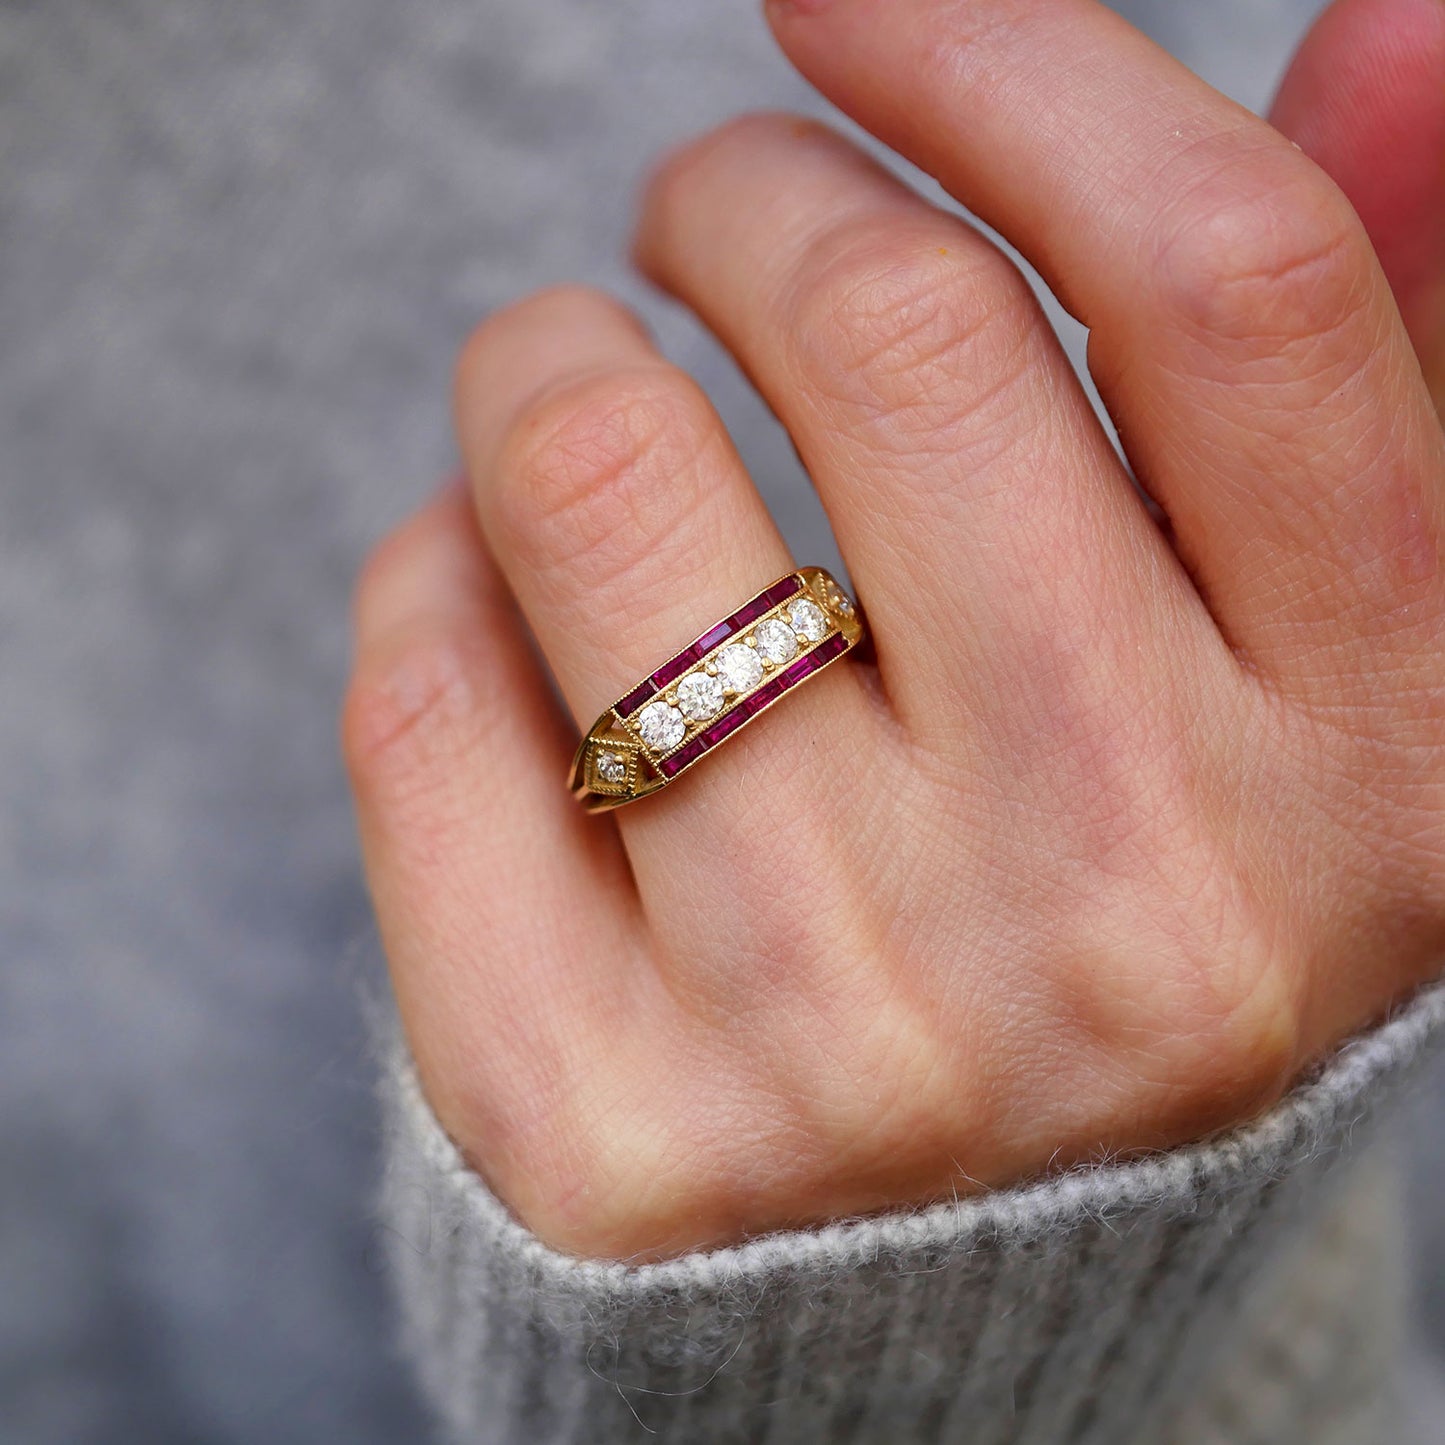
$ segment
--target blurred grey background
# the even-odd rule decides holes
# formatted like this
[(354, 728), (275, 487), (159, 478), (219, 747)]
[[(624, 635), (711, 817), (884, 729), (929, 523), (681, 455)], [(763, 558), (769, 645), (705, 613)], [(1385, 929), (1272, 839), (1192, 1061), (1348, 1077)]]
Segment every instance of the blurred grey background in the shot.
[[(535, 285), (573, 276), (607, 284), (635, 300), (714, 395), (801, 554), (822, 557), (822, 523), (786, 441), (707, 338), (628, 278), (622, 259), (635, 185), (656, 152), (740, 109), (765, 105), (825, 112), (774, 51), (752, 0), (245, 0), (3, 0), (0, 9), (0, 1152), (0, 1439), (13, 1445), (384, 1442), (424, 1438), (423, 1415), (393, 1351), (371, 1215), (373, 1114), (359, 994), (380, 972), (333, 734), (347, 660), (347, 589), (365, 548), (434, 486), (453, 462), (447, 415), (449, 366), (463, 335), (488, 308)], [(1261, 108), (1318, 0), (1139, 0), (1121, 7), (1223, 89)], [(1436, 1082), (1414, 1120), (1419, 1345), (1412, 1369), (1423, 1439), (1445, 1439), (1436, 1367), (1445, 1356), (1445, 1231), (1439, 1210), (1445, 1087)]]

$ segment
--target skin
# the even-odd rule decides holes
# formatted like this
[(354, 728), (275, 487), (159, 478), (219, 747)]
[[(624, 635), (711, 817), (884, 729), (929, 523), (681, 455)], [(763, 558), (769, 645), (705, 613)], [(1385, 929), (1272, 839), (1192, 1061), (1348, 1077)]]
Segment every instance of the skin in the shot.
[(1445, 939), (1445, 442), (1428, 382), (1445, 333), (1445, 7), (1436, 0), (1341, 0), (1304, 43), (1269, 125), (1226, 100), (1094, 0), (777, 0), (767, 14), (788, 57), (835, 103), (1009, 238), (1091, 330), (1090, 363), (1148, 504), (1105, 438), (1025, 282), (979, 232), (903, 188), (835, 133), (788, 116), (749, 116), (685, 147), (660, 166), (642, 202), (635, 252), (642, 269), (714, 328), (788, 428), (824, 502), (871, 626), (877, 656), (834, 666), (662, 794), (605, 818), (585, 817), (561, 785), (577, 730), (679, 645), (793, 564), (709, 403), (617, 302), (578, 287), (542, 292), (488, 318), (460, 357), (455, 410), (466, 475), (377, 549), (357, 588), (357, 661), (342, 723), (370, 882), (408, 1038), (430, 1101), (468, 1159), (543, 1241), (580, 1255), (652, 1260), (766, 1230), (1003, 1186), (1052, 1167), (1178, 1145), (1259, 1114), (1314, 1062), (1439, 970)]

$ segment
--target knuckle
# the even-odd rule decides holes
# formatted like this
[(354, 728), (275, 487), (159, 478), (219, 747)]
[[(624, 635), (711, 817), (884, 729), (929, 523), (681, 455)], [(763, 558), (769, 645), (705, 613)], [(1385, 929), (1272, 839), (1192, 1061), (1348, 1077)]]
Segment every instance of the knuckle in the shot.
[(1302, 1017), (1293, 982), (1294, 972), (1284, 960), (1259, 956), (1243, 945), (1225, 963), (1217, 957), (1190, 979), (1172, 1026), (1148, 1039), (1134, 1055), (1133, 1070), (1142, 1081), (1153, 1126), (1168, 1143), (1194, 1139), (1250, 1119), (1281, 1096), (1301, 1063)]
[(534, 292), (495, 309), (474, 327), (458, 351), (454, 371), (454, 392), (459, 399), (474, 395), (488, 385), (488, 380), (510, 355), (514, 338), (528, 334), (540, 321), (563, 327), (591, 314), (636, 330), (639, 322), (625, 306), (603, 291), (578, 283), (563, 283)]
[(780, 130), (806, 130), (824, 133), (825, 128), (818, 122), (783, 112), (762, 111), (742, 114), (729, 119), (703, 134), (687, 141), (666, 153), (655, 166), (645, 184), (642, 205), (644, 213), (669, 211), (673, 206), (687, 204), (698, 186), (705, 185), (716, 163), (730, 151), (737, 149), (747, 154), (774, 138)]
[(621, 1137), (615, 1127), (601, 1137), (570, 1131), (553, 1138), (544, 1178), (534, 1181), (526, 1217), (533, 1231), (556, 1248), (590, 1258), (631, 1258), (664, 1254), (676, 1246), (683, 1231), (703, 1218), (709, 1202), (674, 1166), (659, 1170), (656, 1158), (646, 1163), (652, 1152), (637, 1133)]
[(476, 692), (476, 679), (483, 674), (482, 660), (473, 655), (474, 647), (462, 638), (442, 629), (429, 629), (386, 641), (355, 669), (342, 701), (340, 720), (342, 754), (354, 788), (367, 802), (393, 806), (447, 791), (448, 783), (456, 778), (456, 761), (476, 749), (485, 713)]
[[(1306, 1017), (1302, 991), (1309, 982), (1307, 946), (1295, 937), (1298, 926), (1280, 903), (1251, 898), (1252, 887), (1209, 847), (1191, 858), (1174, 848), (1167, 876), (1140, 893), (1137, 883), (1094, 885), (1084, 932), (1068, 923), (1060, 970), (1049, 975), (1063, 1014), (1056, 1015), (1066, 1057), (1094, 1083), (1077, 1091), (1093, 1135), (1147, 1148), (1175, 1146), (1250, 1118), (1279, 1097), (1302, 1061)], [(1140, 933), (1141, 904), (1154, 927)]]
[(1217, 1013), (1207, 1018), (1197, 1043), (1203, 1046), (1189, 1105), (1192, 1112), (1201, 1112), (1200, 1132), (1250, 1118), (1282, 1095), (1299, 1065), (1302, 1020), (1286, 968), (1274, 962), (1240, 971), (1245, 984), (1226, 994)]
[(1159, 244), (1158, 269), (1169, 308), (1193, 330), (1215, 342), (1286, 346), (1339, 334), (1369, 301), (1372, 254), (1360, 223), (1344, 195), (1311, 164), (1295, 157), (1266, 185), (1256, 178), (1247, 192), (1237, 190), (1221, 198), (1217, 180), (1204, 184), (1178, 207)]
[(731, 1232), (731, 1221), (742, 1214), (740, 1195), (757, 1184), (749, 1175), (760, 1144), (750, 1110), (729, 1101), (726, 1090), (704, 1101), (696, 1090), (677, 1083), (659, 1097), (655, 1064), (636, 1059), (621, 1065), (614, 1059), (609, 1068), (556, 1089), (546, 1115), (508, 1126), (518, 1139), (520, 1212), (537, 1235), (556, 1247), (593, 1259), (658, 1257), (690, 1247), (716, 1243)]
[(716, 425), (706, 399), (691, 380), (668, 367), (648, 365), (573, 378), (534, 402), (515, 422), (504, 443), (498, 469), (498, 517), (510, 540), (528, 560), (550, 566), (568, 566), (585, 557), (608, 553), (616, 539), (619, 565), (686, 513), (696, 496), (699, 458), (716, 440)]
[(807, 247), (787, 285), (784, 307), (796, 367), (827, 395), (863, 412), (906, 427), (912, 420), (927, 429), (975, 409), (1017, 377), (1033, 326), (1033, 296), (1019, 271), (994, 247), (950, 233), (944, 245), (937, 225), (902, 225), (873, 216), (835, 228)]
[(369, 551), (356, 576), (351, 593), (351, 616), (359, 635), (386, 634), (409, 615), (417, 579), (434, 572), (438, 549), (454, 545), (459, 513), (449, 494), (434, 499), (383, 536)]
[(379, 610), (392, 590), (394, 579), (403, 576), (409, 571), (419, 542), (418, 523), (415, 518), (393, 530), (374, 545), (361, 566), (352, 589), (351, 609), (353, 618), (359, 621)]

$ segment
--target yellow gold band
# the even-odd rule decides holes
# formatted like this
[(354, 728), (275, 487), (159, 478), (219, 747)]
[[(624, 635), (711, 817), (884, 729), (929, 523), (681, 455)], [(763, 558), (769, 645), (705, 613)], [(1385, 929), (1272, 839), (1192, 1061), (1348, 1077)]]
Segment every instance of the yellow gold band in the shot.
[(603, 713), (580, 743), (572, 763), (568, 787), (590, 812), (609, 810), (654, 793), (671, 782), (793, 688), (851, 650), (865, 634), (857, 609), (827, 571), (808, 566), (785, 576), (695, 639)]

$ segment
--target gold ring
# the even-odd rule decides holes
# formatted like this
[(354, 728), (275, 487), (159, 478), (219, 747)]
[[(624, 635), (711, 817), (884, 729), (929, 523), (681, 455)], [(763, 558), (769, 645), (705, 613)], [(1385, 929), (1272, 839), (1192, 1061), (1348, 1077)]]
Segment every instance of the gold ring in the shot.
[(569, 788), (590, 812), (605, 811), (642, 798), (666, 786), (789, 691), (853, 648), (865, 634), (859, 611), (827, 571), (808, 566), (783, 577), (683, 648), (600, 716), (578, 746), (569, 775)]

